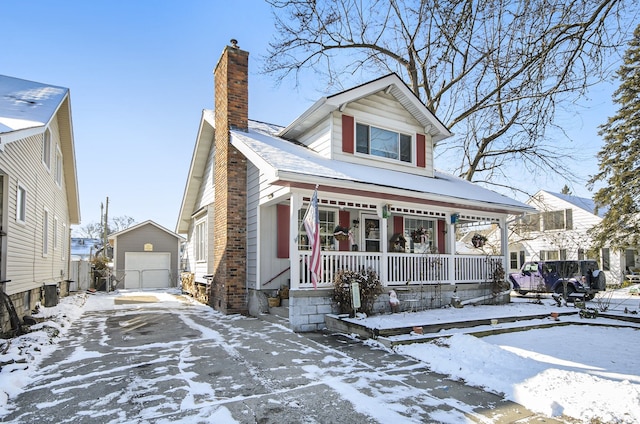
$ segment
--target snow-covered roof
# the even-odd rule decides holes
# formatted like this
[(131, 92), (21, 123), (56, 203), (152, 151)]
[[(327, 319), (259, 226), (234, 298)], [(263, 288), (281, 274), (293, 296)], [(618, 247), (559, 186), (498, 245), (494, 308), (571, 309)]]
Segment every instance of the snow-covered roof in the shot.
[(249, 121), (249, 133), (236, 130), (231, 131), (231, 143), (265, 173), (272, 182), (281, 181), (320, 184), (356, 188), (380, 193), (402, 195), (414, 198), (484, 208), (492, 207), (507, 212), (519, 212), (534, 211), (530, 206), (452, 175), (437, 171), (434, 178), (377, 167), (351, 163), (326, 158), (308, 148), (273, 135), (274, 127), (266, 124)]
[(385, 76), (330, 96), (321, 98), (317, 101), (278, 135), (286, 139), (297, 139), (302, 134), (315, 125), (333, 111), (341, 110), (348, 104), (381, 91), (387, 92), (394, 96), (403, 106), (425, 129), (425, 133), (430, 134), (434, 143), (451, 136), (451, 132), (445, 126), (422, 102), (397, 74), (392, 73)]
[(68, 92), (66, 88), (0, 75), (0, 134), (32, 128), (45, 126), (52, 118)]
[[(592, 214), (596, 215), (596, 208), (595, 203), (592, 199), (559, 193), (551, 192), (545, 190), (545, 192), (567, 202)], [(598, 209), (597, 217), (598, 216), (602, 219), (608, 210), (608, 207), (604, 207)]]

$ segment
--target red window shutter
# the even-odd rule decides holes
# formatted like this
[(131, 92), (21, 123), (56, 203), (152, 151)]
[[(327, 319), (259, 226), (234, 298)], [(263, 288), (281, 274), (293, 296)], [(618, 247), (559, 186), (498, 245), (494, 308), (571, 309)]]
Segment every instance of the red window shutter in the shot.
[(342, 152), (354, 154), (354, 117), (342, 114)]
[(402, 216), (394, 216), (393, 224), (394, 228), (394, 233), (399, 233), (403, 236), (403, 227), (404, 221)]
[[(339, 211), (339, 224), (341, 227), (348, 228), (350, 227), (350, 211)], [(344, 240), (339, 242), (339, 251), (350, 251), (350, 240)]]
[(442, 254), (445, 253), (445, 249), (446, 227), (446, 222), (443, 220), (438, 220), (437, 223), (438, 238), (437, 242), (438, 246), (438, 252)]
[(426, 143), (424, 134), (417, 134), (416, 141), (416, 163), (417, 167), (426, 168)]
[(290, 233), (289, 218), (290, 215), (289, 210), (289, 205), (281, 204), (277, 204), (277, 258), (289, 258), (289, 238)]

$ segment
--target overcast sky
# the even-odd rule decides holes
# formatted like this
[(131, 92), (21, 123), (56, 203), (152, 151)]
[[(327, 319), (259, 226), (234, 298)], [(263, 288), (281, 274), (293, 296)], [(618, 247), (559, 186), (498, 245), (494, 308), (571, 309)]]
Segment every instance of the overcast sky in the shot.
[[(0, 74), (70, 88), (82, 221), (80, 226), (100, 222), (101, 205), (109, 196), (109, 216), (130, 216), (137, 222), (152, 220), (170, 230), (175, 229), (202, 108), (213, 109), (213, 69), (223, 49), (232, 37), (237, 39), (241, 48), (250, 53), (249, 118), (282, 125), (287, 125), (322, 95), (314, 79), (310, 79), (303, 92), (293, 90), (290, 83), (275, 89), (273, 77), (258, 75), (260, 63), (273, 36), (273, 23), (269, 6), (261, 0), (246, 0), (227, 2), (205, 0), (171, 1), (70, 1), (54, 2), (43, 0), (18, 1), (0, 0), (2, 35), (0, 39)], [(611, 109), (611, 85), (597, 88), (590, 99), (585, 99), (583, 115), (566, 117), (568, 129), (579, 143), (576, 151), (590, 159), (567, 171), (577, 175), (587, 176), (596, 172), (594, 156), (601, 144), (596, 127), (604, 122)], [(552, 179), (534, 182), (537, 187), (559, 192), (564, 183)], [(585, 188), (574, 187), (574, 194), (591, 197)], [(438, 168), (446, 170), (446, 164), (435, 163)]]

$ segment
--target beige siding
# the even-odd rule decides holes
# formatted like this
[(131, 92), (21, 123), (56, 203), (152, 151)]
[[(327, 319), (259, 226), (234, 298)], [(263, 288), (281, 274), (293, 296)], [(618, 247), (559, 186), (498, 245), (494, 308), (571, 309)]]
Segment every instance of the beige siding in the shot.
[[(51, 122), (51, 170), (42, 163), (42, 152), (43, 134), (31, 137), (8, 144), (0, 154), (0, 168), (6, 177), (7, 204), (3, 209), (5, 215), (3, 225), (7, 234), (7, 245), (6, 278), (12, 281), (6, 285), (8, 293), (16, 293), (42, 286), (46, 282), (56, 282), (69, 278), (68, 269), (69, 245), (69, 214), (66, 190), (65, 175), (60, 186), (55, 182), (56, 152), (60, 150), (60, 138), (56, 119)], [(24, 223), (16, 222), (16, 202), (18, 184), (26, 189), (26, 219)], [(48, 254), (43, 255), (44, 210), (48, 210)], [(57, 218), (58, 243), (54, 247), (54, 219)]]
[[(405, 164), (392, 160), (387, 160), (373, 156), (354, 154), (342, 154), (342, 113), (334, 112), (332, 116), (332, 143), (333, 159), (396, 170), (402, 172), (430, 176), (434, 176), (433, 159), (433, 148), (431, 138), (419, 124), (392, 95), (381, 92), (348, 104), (343, 113), (354, 117), (355, 121), (385, 129), (411, 135), (413, 140), (412, 164)], [(416, 134), (425, 134), (426, 148), (426, 168), (419, 168), (415, 166), (416, 148)]]

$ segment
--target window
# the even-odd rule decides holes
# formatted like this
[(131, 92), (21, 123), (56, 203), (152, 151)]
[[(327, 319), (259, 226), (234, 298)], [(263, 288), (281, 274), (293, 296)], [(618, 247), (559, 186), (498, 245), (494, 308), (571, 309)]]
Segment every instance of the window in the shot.
[(518, 263), (518, 252), (510, 252), (510, 269), (517, 269), (519, 268)]
[(535, 213), (537, 214), (529, 214), (524, 216), (521, 221), (524, 231), (539, 231), (540, 229), (540, 214)]
[(568, 210), (551, 211), (543, 213), (544, 230), (557, 230), (572, 229), (572, 209), (566, 209)]
[(48, 210), (45, 209), (43, 212), (43, 232), (42, 236), (43, 250), (43, 256), (44, 256), (48, 255), (49, 239), (49, 233), (48, 235), (49, 227), (49, 214)]
[(369, 154), (375, 156), (392, 159), (410, 163), (412, 162), (412, 140), (411, 136), (359, 123), (356, 126), (356, 150), (358, 153)]
[[(423, 246), (424, 253), (426, 252), (430, 252), (436, 244), (434, 227), (435, 229), (435, 221), (429, 220), (410, 218), (405, 218), (404, 223), (404, 237), (409, 242), (415, 253), (416, 244)], [(424, 237), (420, 236), (419, 241), (413, 239), (412, 234), (415, 230), (424, 229), (423, 233)], [(425, 239), (425, 243), (421, 241)]]
[(26, 206), (27, 194), (25, 188), (19, 184), (17, 188), (16, 212), (16, 220), (24, 223), (26, 220)]
[(53, 247), (54, 251), (58, 249), (59, 238), (58, 233), (58, 218), (54, 216), (53, 223)]
[(207, 257), (207, 240), (206, 236), (207, 230), (207, 224), (205, 220), (196, 223), (195, 230), (195, 241), (194, 245), (195, 255), (195, 261), (206, 261)]
[(68, 240), (67, 230), (67, 226), (65, 222), (62, 226), (61, 248), (62, 249), (61, 258), (63, 262), (66, 258), (66, 247), (64, 241), (65, 239)]
[(55, 180), (58, 186), (62, 186), (62, 176), (63, 172), (62, 163), (62, 156), (61, 152), (58, 150), (56, 151), (55, 172)]
[(610, 269), (610, 249), (608, 248), (603, 248), (602, 251), (602, 270), (605, 271), (609, 271)]
[(559, 252), (554, 250), (550, 250), (546, 251), (542, 250), (544, 251), (540, 251), (540, 258), (542, 261), (555, 260), (559, 260), (560, 258)]
[[(337, 224), (335, 211), (318, 209), (320, 232), (320, 243), (323, 250), (332, 250), (334, 247), (335, 240), (333, 236), (334, 230)], [(303, 225), (303, 221), (307, 208), (301, 208), (298, 213), (298, 226), (301, 230), (301, 236), (299, 244), (299, 250), (309, 250), (310, 248), (305, 226)]]
[(50, 170), (51, 168), (51, 133), (49, 129), (46, 129), (44, 135), (42, 150), (42, 161), (46, 168)]

